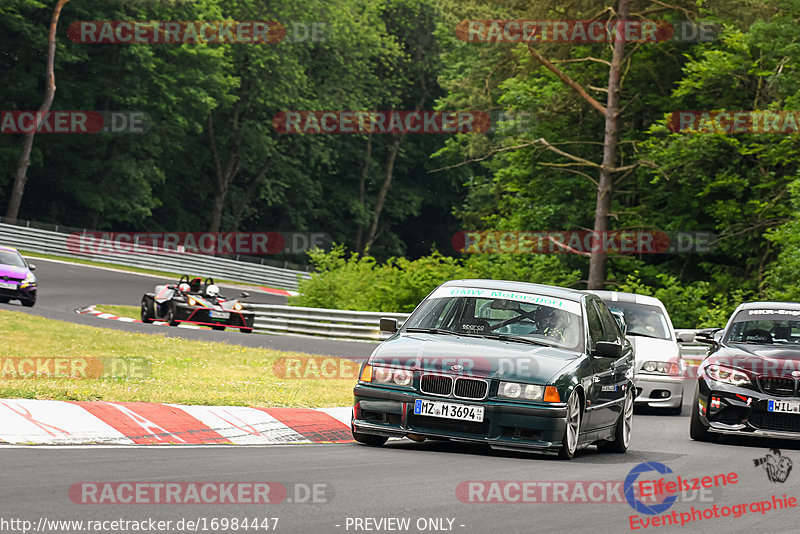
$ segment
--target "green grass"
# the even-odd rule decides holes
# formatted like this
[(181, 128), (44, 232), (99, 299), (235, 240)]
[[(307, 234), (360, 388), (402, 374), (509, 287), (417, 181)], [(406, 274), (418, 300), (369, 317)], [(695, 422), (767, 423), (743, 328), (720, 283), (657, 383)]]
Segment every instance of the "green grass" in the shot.
[(119, 317), (126, 317), (134, 319), (140, 319), (140, 310), (139, 306), (119, 305), (110, 305), (103, 304), (95, 306), (95, 310), (105, 313), (109, 313)]
[[(142, 268), (89, 260), (41, 253), (18, 249), (23, 256), (33, 258), (52, 259), (77, 264), (102, 267), (111, 268), (132, 273), (149, 274), (159, 276), (177, 281), (183, 274), (187, 274), (192, 276), (192, 273), (177, 273)], [(248, 282), (220, 279), (214, 282), (257, 287), (261, 287), (261, 285)]]
[[(73, 324), (0, 309), (0, 338), (3, 342), (0, 352), (0, 398), (17, 398), (71, 400), (92, 400), (217, 405), (302, 407), (348, 406), (352, 404), (352, 390), (355, 380), (352, 370), (356, 365), (350, 365), (349, 378), (328, 379), (312, 378), (282, 378), (273, 373), (273, 366), (289, 359), (308, 359), (309, 355), (166, 337), (162, 334), (137, 334)], [(144, 358), (150, 362), (150, 374), (140, 378), (6, 378), (20, 359), (65, 358), (69, 360), (82, 357), (114, 358), (121, 359)]]

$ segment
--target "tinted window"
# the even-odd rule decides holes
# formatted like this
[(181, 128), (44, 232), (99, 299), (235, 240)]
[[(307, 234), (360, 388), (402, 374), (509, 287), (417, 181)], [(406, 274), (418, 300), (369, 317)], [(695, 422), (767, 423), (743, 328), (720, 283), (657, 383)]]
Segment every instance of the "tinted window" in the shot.
[(661, 308), (655, 306), (629, 302), (618, 302), (605, 302), (608, 307), (622, 311), (625, 316), (627, 327), (627, 335), (650, 337), (661, 339), (672, 339), (667, 321)]
[(586, 305), (588, 327), (592, 348), (597, 341), (602, 341), (604, 334), (601, 319), (594, 305), (594, 300), (587, 300)]
[(621, 338), (621, 334), (619, 327), (614, 318), (606, 306), (601, 302), (595, 301), (602, 325), (604, 333), (603, 341), (617, 342)]
[(16, 253), (8, 251), (0, 251), (0, 264), (9, 265), (19, 267), (24, 267), (26, 266), (21, 256)]
[(512, 292), (474, 288), (446, 288), (439, 289), (421, 304), (419, 308), (404, 326), (404, 330), (423, 329), (440, 329), (459, 334), (478, 335), (485, 337), (495, 337), (505, 335), (516, 336), (574, 350), (580, 350), (584, 337), (579, 303), (556, 298), (519, 292)]
[(771, 344), (787, 344), (800, 345), (800, 310), (768, 309), (741, 310), (735, 317), (727, 338), (727, 342), (738, 343)]

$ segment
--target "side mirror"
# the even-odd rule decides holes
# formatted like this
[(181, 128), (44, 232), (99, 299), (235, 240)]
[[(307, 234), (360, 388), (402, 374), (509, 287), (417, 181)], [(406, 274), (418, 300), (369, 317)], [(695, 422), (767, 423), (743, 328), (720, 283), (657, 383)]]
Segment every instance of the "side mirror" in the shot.
[(398, 331), (398, 323), (397, 319), (393, 318), (381, 318), (379, 323), (381, 332), (385, 332), (394, 333)]
[(675, 334), (678, 341), (684, 343), (693, 343), (695, 340), (695, 333), (690, 331), (681, 331), (675, 330)]
[(614, 342), (598, 341), (595, 345), (594, 354), (595, 356), (602, 357), (619, 358), (622, 354), (622, 345), (618, 343)]
[(721, 333), (721, 329), (717, 328), (718, 329), (708, 329), (702, 330), (696, 333), (694, 337), (694, 341), (696, 342), (714, 345), (717, 344), (721, 337), (719, 334)]
[(240, 298), (247, 298), (251, 295), (247, 292), (241, 292), (239, 299)]
[(33, 264), (28, 264), (29, 269), (32, 271), (34, 271), (36, 268), (37, 267)]

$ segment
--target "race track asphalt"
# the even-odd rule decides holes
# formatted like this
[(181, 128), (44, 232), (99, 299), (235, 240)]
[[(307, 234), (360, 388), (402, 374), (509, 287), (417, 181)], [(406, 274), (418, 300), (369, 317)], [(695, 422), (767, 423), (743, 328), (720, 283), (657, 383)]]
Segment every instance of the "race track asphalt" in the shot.
[[(76, 314), (76, 309), (95, 304), (130, 305), (138, 307), (143, 293), (153, 290), (156, 284), (174, 281), (150, 275), (135, 274), (36, 258), (31, 258), (30, 262), (36, 265), (36, 273), (39, 283), (37, 302), (33, 308), (24, 308), (16, 301), (6, 304), (0, 304), (0, 309), (11, 310), (74, 323), (133, 332), (150, 333), (196, 340), (225, 342), (244, 346), (348, 357), (367, 357), (377, 344), (366, 342), (354, 342), (290, 336), (246, 334), (231, 330), (213, 331), (206, 329), (195, 330), (104, 320), (92, 316)], [(262, 292), (248, 288), (250, 296), (247, 300), (254, 303), (287, 304), (286, 297)], [(223, 294), (235, 296), (241, 291), (221, 284)]]

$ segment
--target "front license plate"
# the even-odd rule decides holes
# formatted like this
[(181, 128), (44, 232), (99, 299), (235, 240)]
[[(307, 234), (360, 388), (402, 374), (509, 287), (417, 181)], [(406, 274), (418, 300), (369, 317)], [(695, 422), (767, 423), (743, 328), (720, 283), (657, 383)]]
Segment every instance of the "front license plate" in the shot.
[(209, 317), (215, 319), (228, 319), (231, 313), (227, 312), (223, 312), (212, 310), (210, 311), (209, 312)]
[(414, 407), (414, 414), (435, 417), (479, 422), (483, 422), (484, 416), (484, 407), (449, 403), (436, 401), (431, 401), (416, 399)]
[(0, 288), (7, 289), (17, 289), (18, 286), (16, 284), (7, 282), (0, 282)]
[(767, 409), (769, 412), (786, 413), (800, 413), (800, 402), (796, 401), (768, 400), (768, 404)]

